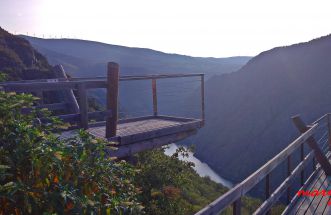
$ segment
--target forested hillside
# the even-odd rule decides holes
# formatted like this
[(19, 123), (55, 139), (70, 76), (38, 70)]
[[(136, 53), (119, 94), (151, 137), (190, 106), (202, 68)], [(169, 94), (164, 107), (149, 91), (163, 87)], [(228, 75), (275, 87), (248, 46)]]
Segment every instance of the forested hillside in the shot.
[(28, 41), (22, 38), (14, 36), (4, 30), (0, 26), (0, 71), (8, 75), (9, 80), (29, 79), (48, 78), (53, 76), (52, 67), (48, 63), (45, 57), (43, 56), (30, 45)]
[[(70, 39), (43, 39), (25, 36), (21, 36), (28, 40), (38, 50), (54, 65), (59, 64), (63, 65), (67, 73), (74, 77), (85, 77), (106, 76), (106, 62), (113, 61), (119, 63), (121, 76), (122, 75), (170, 74), (205, 73), (207, 79), (213, 75), (227, 73), (237, 70), (248, 61), (251, 57), (210, 58), (193, 57), (175, 54), (169, 54), (149, 49), (120, 46), (89, 41)], [(187, 99), (192, 95), (192, 91), (200, 86), (197, 79), (183, 78), (185, 79), (171, 79), (158, 81), (158, 98), (160, 114), (180, 114), (181, 116), (192, 117), (199, 111), (198, 93), (193, 100), (194, 104), (190, 107), (188, 107)], [(122, 115), (137, 116), (152, 114), (151, 92), (151, 83), (148, 81), (120, 82), (120, 107)], [(105, 104), (105, 95), (102, 90), (97, 90), (92, 92), (92, 96), (96, 98), (98, 103)], [(181, 103), (177, 101), (186, 101)]]
[[(165, 155), (161, 149), (146, 152), (136, 155), (137, 162), (133, 164), (110, 157), (106, 154), (104, 150), (116, 149), (116, 145), (91, 137), (85, 131), (80, 131), (74, 136), (67, 138), (58, 138), (57, 132), (67, 127), (61, 121), (50, 116), (50, 112), (43, 110), (24, 114), (20, 113), (22, 108), (29, 108), (37, 100), (31, 95), (0, 91), (0, 214), (37, 214), (41, 212), (53, 214), (81, 214), (102, 212), (104, 214), (192, 214), (205, 206), (227, 190), (227, 189), (207, 178), (202, 178), (191, 168), (192, 163), (181, 161), (177, 157), (186, 154), (185, 150), (179, 151), (171, 157)], [(32, 48), (26, 40), (14, 36), (1, 29), (0, 76), (0, 81), (53, 77), (52, 68), (44, 57)], [(259, 200), (246, 197), (244, 201), (243, 210), (244, 214), (249, 214), (258, 207)], [(35, 119), (41, 115), (49, 120), (47, 124), (37, 123)], [(230, 214), (230, 208), (223, 214)]]
[(63, 64), (66, 70), (72, 75), (76, 77), (83, 76), (93, 77), (94, 76), (105, 76), (106, 72), (105, 70), (107, 62), (112, 61), (119, 63), (121, 66), (121, 74), (126, 75), (149, 74), (176, 73), (205, 73), (209, 75), (226, 73), (234, 71), (238, 69), (248, 61), (250, 57), (211, 58), (193, 57), (182, 55), (165, 53), (149, 49), (128, 47), (108, 44), (97, 42), (72, 39), (44, 39), (22, 36), (28, 40), (38, 50), (48, 59), (51, 64)]
[(206, 84), (206, 114), (207, 118), (205, 127), (200, 131), (196, 140), (196, 155), (209, 164), (219, 173), (225, 177), (239, 182), (278, 153), (294, 139), (298, 134), (290, 119), (293, 115), (300, 114), (307, 123), (312, 122), (323, 114), (331, 111), (331, 35), (307, 42), (286, 47), (280, 47), (264, 52), (250, 60), (243, 68), (234, 73), (216, 76), (212, 79), (208, 80)]

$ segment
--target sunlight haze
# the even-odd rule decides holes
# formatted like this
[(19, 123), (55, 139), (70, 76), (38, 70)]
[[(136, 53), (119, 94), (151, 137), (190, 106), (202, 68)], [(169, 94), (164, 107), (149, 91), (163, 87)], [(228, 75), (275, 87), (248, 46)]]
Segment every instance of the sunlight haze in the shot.
[(16, 0), (0, 0), (0, 26), (12, 33), (49, 38), (74, 38), (97, 41), (125, 46), (149, 48), (165, 52), (197, 56), (223, 57), (240, 55), (251, 56), (272, 48), (310, 40), (331, 33), (331, 15), (330, 11), (331, 5), (330, 1), (260, 1), (256, 0), (250, 1), (242, 0), (232, 1), (192, 0), (188, 1), (184, 0), (180, 1), (171, 0), (165, 1), (147, 0), (135, 1), (123, 0), (119, 1), (105, 0), (83, 1), (85, 0), (28, 0), (22, 1)]

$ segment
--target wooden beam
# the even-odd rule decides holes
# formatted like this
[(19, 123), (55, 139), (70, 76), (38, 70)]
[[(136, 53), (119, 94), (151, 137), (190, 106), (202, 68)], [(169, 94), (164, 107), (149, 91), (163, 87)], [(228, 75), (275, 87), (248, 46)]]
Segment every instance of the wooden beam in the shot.
[[(289, 155), (287, 161), (287, 176), (289, 177), (291, 174), (291, 155)], [(287, 189), (287, 204), (289, 204), (291, 200), (291, 186), (289, 185)]]
[(34, 92), (36, 93), (36, 97), (37, 97), (40, 99), (37, 101), (38, 105), (42, 105), (44, 102), (43, 92), (41, 90), (39, 91)]
[(113, 62), (109, 62), (108, 64), (107, 79), (108, 86), (107, 87), (107, 109), (112, 111), (112, 115), (111, 117), (107, 117), (106, 124), (106, 138), (108, 138), (116, 136), (117, 125), (118, 121), (118, 97), (119, 89), (118, 91), (119, 85), (118, 87), (119, 79), (119, 66), (118, 64)]
[(79, 100), (80, 118), (80, 124), (82, 128), (87, 129), (88, 127), (88, 106), (87, 95), (85, 85), (84, 83), (80, 84), (79, 83), (78, 90)]
[[(307, 143), (313, 150), (314, 151), (316, 160), (319, 162), (322, 168), (326, 174), (327, 176), (331, 176), (331, 166), (328, 160), (319, 147), (317, 143), (314, 138), (312, 136), (307, 139)], [(293, 122), (299, 131), (302, 133), (306, 132), (309, 128), (306, 125), (301, 119), (299, 115), (292, 117)]]
[(47, 82), (34, 82), (12, 83), (8, 83), (2, 84), (2, 88), (3, 87), (5, 91), (26, 92), (33, 92), (38, 91), (42, 89), (44, 91), (50, 91), (65, 90), (76, 89), (79, 84), (84, 83), (86, 84), (85, 88), (87, 89), (94, 88), (106, 88), (107, 86), (106, 81), (102, 80), (80, 81), (70, 81), (68, 82), (64, 81), (60, 81), (57, 79), (49, 79), (45, 81)]
[(157, 99), (157, 92), (156, 79), (152, 79), (152, 86), (153, 102), (153, 110), (154, 116), (157, 116), (158, 114)]
[(328, 141), (329, 151), (331, 151), (331, 131), (330, 118), (330, 114), (327, 114), (327, 121), (328, 135)]
[(126, 145), (121, 145), (115, 146), (119, 148), (116, 150), (108, 150), (109, 155), (112, 156), (120, 158), (129, 156), (134, 154), (140, 152), (153, 149), (156, 148), (160, 148), (161, 146), (180, 141), (181, 140), (185, 139), (190, 136), (197, 134), (197, 130), (191, 130), (189, 131), (173, 134), (159, 137), (150, 139), (132, 144)]
[(204, 126), (205, 122), (205, 99), (204, 84), (204, 76), (202, 73), (201, 78), (201, 111), (202, 117), (201, 115), (202, 119), (202, 126)]
[[(265, 194), (266, 200), (270, 197), (271, 193), (270, 178), (270, 174), (272, 173), (270, 173), (266, 175), (266, 181)], [(270, 210), (265, 214), (270, 215)]]
[[(63, 110), (67, 108), (68, 103), (62, 102), (64, 103), (59, 103), (45, 104), (34, 106), (33, 108), (39, 109), (46, 108), (51, 111), (59, 110)], [(27, 109), (33, 109), (31, 108), (24, 108)]]
[[(68, 90), (64, 90), (64, 97), (65, 101), (69, 103), (70, 111), (72, 113), (79, 113), (79, 106), (75, 96), (72, 89), (66, 89)], [(57, 78), (66, 80), (68, 83), (68, 79), (66, 74), (62, 65), (56, 65), (54, 68), (55, 73), (56, 77)]]
[[(303, 161), (304, 157), (304, 144), (302, 144), (300, 148), (300, 160)], [(303, 186), (304, 182), (305, 169), (304, 168), (301, 172), (300, 178), (301, 186)]]
[(94, 119), (98, 121), (104, 121), (108, 118), (106, 117), (111, 117), (112, 115), (112, 114), (111, 110), (106, 110), (104, 111), (99, 111), (89, 112), (88, 114), (88, 118), (90, 119)]
[(5, 90), (6, 91), (25, 92), (32, 92), (37, 91), (42, 89), (44, 91), (53, 91), (67, 89), (71, 89), (76, 88), (77, 84), (78, 83), (70, 82), (45, 82), (37, 83), (39, 82), (34, 82), (32, 83), (21, 83), (5, 84), (3, 85)]
[(241, 198), (240, 198), (234, 202), (233, 205), (233, 215), (241, 215)]

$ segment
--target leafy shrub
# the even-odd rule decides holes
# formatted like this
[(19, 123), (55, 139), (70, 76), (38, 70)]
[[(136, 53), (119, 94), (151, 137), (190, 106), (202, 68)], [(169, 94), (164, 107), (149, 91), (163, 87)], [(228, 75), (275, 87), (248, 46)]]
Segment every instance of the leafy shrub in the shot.
[[(54, 213), (63, 214), (68, 213), (91, 214), (132, 214), (137, 212), (142, 208), (137, 202), (138, 189), (131, 183), (136, 173), (132, 167), (125, 162), (116, 162), (106, 154), (106, 143), (101, 140), (94, 139), (82, 130), (76, 136), (65, 138), (53, 133), (64, 125), (54, 117), (49, 117), (49, 113), (43, 109), (42, 113), (33, 110), (31, 114), (21, 115), (21, 109), (32, 105), (35, 99), (30, 95), (0, 92), (0, 214), (27, 214)], [(36, 118), (41, 114), (48, 118), (51, 123), (41, 124)]]
[(193, 163), (186, 161), (179, 160), (178, 158), (184, 156), (184, 157), (188, 155), (188, 150), (182, 147), (181, 147), (171, 156), (166, 156), (163, 150), (159, 149), (143, 152), (138, 154), (138, 158), (137, 167), (139, 171), (136, 176), (136, 185), (141, 187), (142, 194), (138, 196), (145, 208), (146, 214), (160, 215), (177, 214), (175, 215), (193, 214), (205, 206), (227, 190), (223, 187), (207, 178), (202, 178), (192, 169)]
[(7, 74), (4, 73), (0, 71), (0, 82), (6, 81), (8, 78)]

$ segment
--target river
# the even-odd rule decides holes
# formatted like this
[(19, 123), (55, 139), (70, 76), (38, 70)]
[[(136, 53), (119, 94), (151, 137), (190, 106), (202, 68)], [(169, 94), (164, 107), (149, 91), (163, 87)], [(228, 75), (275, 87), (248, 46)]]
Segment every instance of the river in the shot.
[[(219, 183), (228, 188), (232, 188), (234, 186), (233, 185), (229, 180), (225, 179), (220, 176), (214, 171), (205, 163), (202, 162), (197, 158), (192, 154), (194, 153), (189, 152), (189, 157), (184, 157), (186, 158), (180, 157), (180, 160), (183, 160), (193, 162), (195, 165), (194, 169), (201, 177), (208, 176), (209, 176), (210, 179), (218, 183)], [(168, 144), (169, 148), (165, 149), (165, 154), (169, 156), (173, 154), (176, 150), (179, 147), (174, 143), (169, 145)]]

